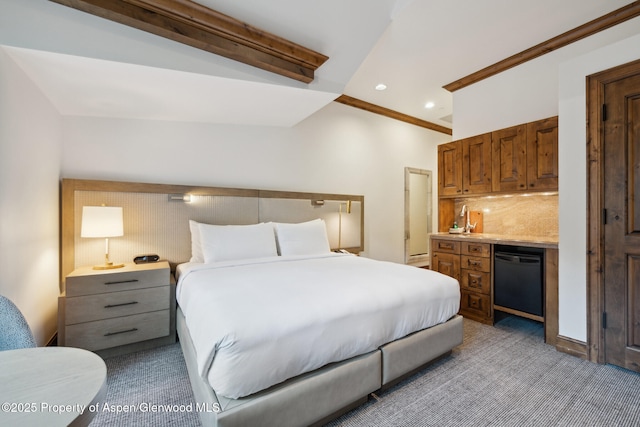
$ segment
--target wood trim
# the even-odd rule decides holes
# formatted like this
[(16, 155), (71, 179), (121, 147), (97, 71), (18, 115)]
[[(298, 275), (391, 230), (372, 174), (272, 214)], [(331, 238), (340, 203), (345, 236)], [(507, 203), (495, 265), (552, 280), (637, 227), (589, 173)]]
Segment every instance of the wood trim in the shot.
[(529, 313), (514, 309), (493, 304), (493, 308), (494, 310), (514, 315), (532, 320), (539, 322), (544, 323), (545, 319), (543, 316), (534, 315)]
[(604, 206), (604, 155), (603, 151), (604, 137), (604, 129), (602, 117), (602, 106), (604, 102), (604, 88), (605, 84), (636, 74), (640, 71), (640, 59), (587, 77), (586, 103), (587, 109), (587, 241), (587, 350), (588, 360), (599, 363), (605, 363), (606, 357), (604, 350), (604, 334), (601, 315), (604, 311), (604, 277), (603, 273), (604, 261), (604, 230), (602, 224), (602, 214)]
[(610, 13), (589, 22), (505, 59), (446, 85), (442, 87), (451, 92), (461, 89), (526, 62), (585, 38), (636, 17), (640, 15), (640, 1), (636, 1)]
[(581, 341), (566, 337), (562, 336), (557, 336), (556, 350), (563, 352), (582, 359), (588, 360), (588, 354), (587, 344)]
[(544, 281), (545, 285), (545, 319), (544, 323), (545, 335), (545, 342), (550, 345), (554, 346), (557, 344), (559, 332), (559, 305), (558, 286), (559, 282), (558, 269), (558, 249), (548, 247), (545, 251), (545, 262), (544, 273), (545, 277)]
[(306, 83), (313, 81), (315, 70), (328, 60), (327, 56), (262, 30), (189, 0), (49, 0), (57, 3), (126, 25), (231, 59)]
[(299, 192), (249, 189), (165, 184), (96, 180), (68, 179), (62, 179), (61, 183), (60, 216), (60, 242), (61, 246), (60, 273), (61, 285), (67, 274), (74, 270), (75, 262), (75, 191), (92, 191), (115, 192), (169, 194), (190, 194), (204, 196), (225, 196), (315, 200), (329, 200), (340, 201), (349, 200), (360, 203), (360, 248), (344, 248), (352, 252), (364, 251), (364, 224), (365, 208), (363, 195), (354, 195), (323, 193)]
[(604, 250), (604, 231), (600, 220), (603, 207), (603, 186), (604, 180), (603, 173), (602, 130), (602, 105), (604, 98), (604, 84), (592, 76), (587, 76), (587, 104), (587, 249), (587, 329), (588, 359), (597, 363), (604, 363), (604, 346), (604, 335), (602, 331), (602, 318), (595, 313), (601, 313), (604, 309), (603, 260)]
[(336, 102), (353, 107), (401, 121), (428, 129), (443, 133), (448, 135), (452, 135), (452, 129), (427, 121), (411, 116), (383, 107), (346, 95), (342, 95), (334, 100)]

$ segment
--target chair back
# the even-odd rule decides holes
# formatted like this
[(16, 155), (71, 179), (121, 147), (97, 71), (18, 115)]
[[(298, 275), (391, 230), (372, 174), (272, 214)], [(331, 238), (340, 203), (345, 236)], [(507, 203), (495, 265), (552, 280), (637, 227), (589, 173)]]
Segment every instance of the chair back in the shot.
[(0, 295), (0, 323), (2, 326), (0, 329), (0, 351), (24, 348), (36, 347), (36, 343), (34, 337), (30, 328), (24, 317), (20, 311), (10, 299)]

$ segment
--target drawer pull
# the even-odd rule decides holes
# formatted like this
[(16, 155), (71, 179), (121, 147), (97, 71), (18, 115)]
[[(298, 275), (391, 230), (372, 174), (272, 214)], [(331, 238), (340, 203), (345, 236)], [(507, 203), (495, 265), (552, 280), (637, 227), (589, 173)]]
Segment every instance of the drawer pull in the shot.
[(123, 306), (139, 304), (138, 303), (137, 301), (133, 301), (131, 302), (116, 304), (109, 304), (104, 306), (104, 308), (111, 308)]
[(452, 250), (454, 246), (453, 245), (452, 243), (440, 243), (439, 246), (440, 248), (445, 249), (450, 249)]
[(482, 263), (479, 261), (468, 260), (468, 265), (473, 266), (481, 266)]
[(114, 281), (106, 282), (103, 284), (107, 285), (120, 284), (129, 283), (133, 283), (138, 282), (138, 279), (130, 279), (132, 280)]
[(132, 328), (126, 330), (114, 332), (109, 332), (104, 334), (105, 337), (110, 336), (121, 334), (125, 333), (134, 332), (138, 330), (138, 328)]

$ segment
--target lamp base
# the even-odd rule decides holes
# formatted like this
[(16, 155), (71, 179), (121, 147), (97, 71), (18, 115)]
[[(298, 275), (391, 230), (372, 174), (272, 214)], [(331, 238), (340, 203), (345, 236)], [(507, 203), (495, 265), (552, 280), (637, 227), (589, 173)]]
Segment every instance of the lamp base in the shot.
[(124, 264), (120, 264), (106, 263), (107, 264), (98, 265), (94, 265), (93, 268), (95, 270), (102, 270), (115, 269), (124, 267)]

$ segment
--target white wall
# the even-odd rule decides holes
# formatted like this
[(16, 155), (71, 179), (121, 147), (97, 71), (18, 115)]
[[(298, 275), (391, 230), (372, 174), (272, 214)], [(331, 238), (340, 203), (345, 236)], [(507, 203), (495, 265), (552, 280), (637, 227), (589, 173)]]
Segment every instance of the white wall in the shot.
[(50, 104), (4, 52), (0, 50), (0, 258), (3, 264), (0, 293), (13, 301), (24, 314), (33, 331), (39, 345), (46, 344), (56, 331), (57, 299), (59, 292), (59, 216), (58, 212), (61, 126), (60, 117)]
[[(640, 34), (564, 62), (560, 67), (559, 109), (560, 117), (559, 133), (560, 169), (571, 169), (572, 173), (562, 177), (560, 181), (560, 238), (562, 243), (560, 254), (560, 280), (563, 285), (560, 290), (561, 335), (586, 337), (586, 282), (587, 270), (586, 255), (586, 217), (571, 215), (574, 206), (587, 206), (586, 189), (586, 160), (587, 156), (586, 143), (586, 76), (636, 60), (640, 58)], [(566, 313), (576, 312), (584, 306), (584, 324), (578, 323), (567, 317)], [(577, 294), (580, 304), (575, 308)]]
[(436, 171), (436, 144), (452, 140), (449, 136), (332, 102), (320, 111), (292, 128), (254, 127), (150, 121), (70, 117), (64, 117), (64, 139), (62, 175), (68, 178), (105, 179), (161, 183), (198, 184), (213, 186), (352, 194), (363, 194), (365, 198), (365, 254), (372, 258), (400, 262), (404, 261), (404, 167), (412, 167)]
[(586, 116), (585, 77), (589, 74), (640, 58), (640, 19), (636, 18), (624, 23), (463, 89), (454, 93), (454, 140), (559, 114), (559, 335), (586, 342), (587, 336), (586, 251), (586, 177)]

